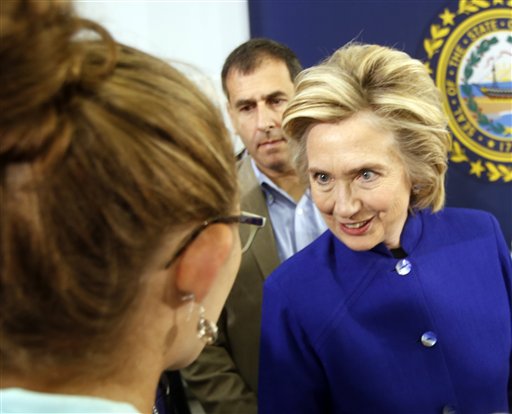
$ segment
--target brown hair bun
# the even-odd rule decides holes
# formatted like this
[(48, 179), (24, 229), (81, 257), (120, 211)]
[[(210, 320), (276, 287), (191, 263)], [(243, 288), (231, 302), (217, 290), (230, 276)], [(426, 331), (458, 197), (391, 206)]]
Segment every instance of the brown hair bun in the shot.
[[(3, 8), (0, 24), (0, 59), (2, 63), (0, 70), (0, 115), (2, 135), (0, 139), (0, 160), (18, 161), (31, 160), (41, 155), (45, 158), (54, 158), (68, 147), (71, 131), (62, 114), (71, 106), (74, 93), (69, 93), (70, 88), (86, 90), (110, 72), (115, 64), (116, 47), (111, 37), (101, 26), (73, 15), (72, 7), (69, 1), (37, 0), (7, 0), (1, 4)], [(99, 48), (97, 55), (86, 54), (83, 46), (84, 42), (77, 42), (76, 38), (84, 35), (84, 28), (101, 36), (103, 48)], [(20, 132), (20, 123), (22, 119), (35, 119), (40, 127), (37, 134), (32, 125), (27, 125), (26, 132)], [(10, 133), (12, 125), (16, 125), (17, 134)]]

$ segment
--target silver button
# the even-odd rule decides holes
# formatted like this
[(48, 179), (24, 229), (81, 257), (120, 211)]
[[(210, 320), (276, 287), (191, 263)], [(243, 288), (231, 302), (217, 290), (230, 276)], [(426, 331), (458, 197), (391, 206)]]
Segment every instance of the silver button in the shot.
[(424, 347), (433, 347), (437, 342), (437, 336), (434, 332), (430, 331), (426, 331), (421, 337), (421, 341)]
[(451, 405), (445, 405), (443, 408), (442, 414), (456, 414), (457, 412), (456, 407)]
[(396, 264), (395, 269), (398, 274), (402, 276), (408, 275), (411, 271), (412, 270), (412, 266), (408, 259), (402, 259)]

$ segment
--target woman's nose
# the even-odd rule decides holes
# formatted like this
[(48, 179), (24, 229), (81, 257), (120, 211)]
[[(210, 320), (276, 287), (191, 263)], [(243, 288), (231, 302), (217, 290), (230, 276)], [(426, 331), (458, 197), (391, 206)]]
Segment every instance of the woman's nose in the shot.
[(359, 211), (360, 207), (360, 202), (358, 198), (356, 193), (352, 190), (349, 184), (345, 184), (337, 186), (334, 201), (333, 213), (337, 216), (343, 218), (350, 218)]

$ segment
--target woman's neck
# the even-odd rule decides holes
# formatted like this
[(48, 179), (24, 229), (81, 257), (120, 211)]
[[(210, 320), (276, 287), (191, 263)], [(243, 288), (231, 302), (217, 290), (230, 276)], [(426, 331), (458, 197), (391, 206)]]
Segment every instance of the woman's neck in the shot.
[(152, 367), (152, 361), (145, 361), (132, 357), (133, 363), (127, 363), (124, 368), (115, 371), (115, 374), (101, 377), (95, 375), (89, 376), (84, 372), (76, 372), (72, 374), (66, 369), (61, 373), (57, 367), (49, 377), (32, 372), (28, 375), (21, 375), (2, 373), (1, 388), (20, 388), (41, 393), (97, 397), (113, 401), (131, 404), (136, 410), (142, 413), (151, 413), (156, 393), (156, 387), (161, 374), (160, 368)]

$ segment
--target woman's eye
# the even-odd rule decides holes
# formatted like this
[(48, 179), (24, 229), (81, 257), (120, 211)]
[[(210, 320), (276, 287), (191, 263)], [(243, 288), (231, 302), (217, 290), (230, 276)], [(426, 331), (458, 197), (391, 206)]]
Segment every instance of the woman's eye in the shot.
[(378, 175), (374, 172), (370, 170), (363, 170), (360, 174), (361, 179), (366, 182), (374, 180), (377, 176)]
[(330, 181), (330, 177), (328, 174), (324, 173), (315, 173), (314, 176), (314, 181), (322, 185), (322, 184), (326, 184)]

